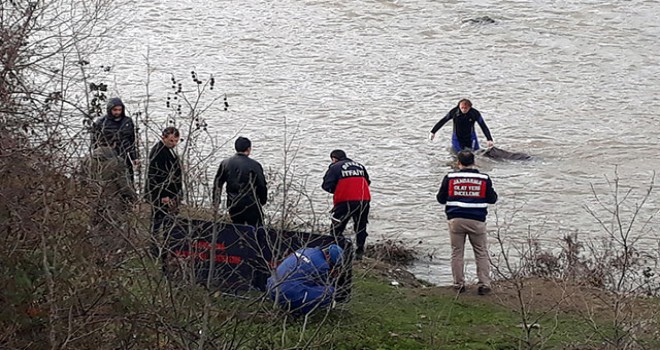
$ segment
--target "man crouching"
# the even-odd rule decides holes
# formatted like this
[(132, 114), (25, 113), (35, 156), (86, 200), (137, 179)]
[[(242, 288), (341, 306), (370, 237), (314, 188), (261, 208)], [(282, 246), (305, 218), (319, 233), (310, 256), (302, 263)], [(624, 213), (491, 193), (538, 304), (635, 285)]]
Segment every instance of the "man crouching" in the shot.
[(268, 278), (267, 285), (271, 298), (283, 308), (298, 315), (305, 315), (317, 309), (328, 307), (334, 300), (336, 288), (336, 272), (342, 261), (343, 249), (335, 244), (333, 244), (324, 249), (316, 248), (303, 248), (293, 253), (283, 260), (275, 271), (273, 276)]

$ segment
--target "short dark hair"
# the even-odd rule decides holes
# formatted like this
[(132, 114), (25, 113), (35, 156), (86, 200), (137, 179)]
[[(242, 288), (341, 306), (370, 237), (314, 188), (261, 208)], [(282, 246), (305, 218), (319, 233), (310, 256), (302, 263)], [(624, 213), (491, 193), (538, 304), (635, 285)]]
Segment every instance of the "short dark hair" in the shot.
[(242, 137), (238, 137), (235, 142), (235, 150), (238, 152), (246, 152), (251, 146), (251, 142), (248, 138)]
[(332, 158), (336, 158), (338, 160), (343, 160), (347, 158), (346, 153), (342, 150), (336, 149), (338, 150), (334, 150), (330, 153), (330, 157)]
[(457, 153), (457, 158), (460, 164), (464, 166), (470, 166), (474, 164), (474, 155), (471, 151), (466, 149), (461, 151)]
[(461, 103), (465, 103), (470, 107), (472, 107), (472, 103), (469, 99), (465, 98), (463, 99), (462, 99), (458, 102), (458, 106), (460, 106)]
[(162, 133), (162, 137), (167, 137), (171, 135), (175, 135), (173, 136), (178, 137), (180, 136), (180, 132), (179, 131), (176, 127), (170, 126), (163, 129)]

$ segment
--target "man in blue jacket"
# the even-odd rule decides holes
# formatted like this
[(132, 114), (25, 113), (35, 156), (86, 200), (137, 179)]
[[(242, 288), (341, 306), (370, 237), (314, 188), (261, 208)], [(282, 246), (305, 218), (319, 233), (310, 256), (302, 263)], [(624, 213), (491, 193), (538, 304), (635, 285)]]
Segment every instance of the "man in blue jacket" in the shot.
[(335, 282), (338, 275), (337, 270), (342, 261), (343, 249), (335, 244), (333, 244), (324, 249), (316, 248), (303, 248), (293, 253), (283, 260), (274, 272), (273, 276), (267, 279), (267, 287), (270, 293), (270, 297), (282, 307), (297, 314), (307, 314), (317, 309), (324, 308), (330, 305), (334, 299), (335, 293)]
[(452, 250), (451, 259), (452, 272), (455, 289), (460, 292), (465, 292), (464, 267), (464, 249), (466, 236), (468, 237), (473, 248), (477, 265), (478, 285), (478, 294), (483, 295), (489, 293), (491, 289), (490, 267), (487, 242), (486, 223), (487, 210), (488, 204), (495, 204), (498, 197), (492, 185), (490, 177), (486, 174), (480, 173), (474, 166), (474, 154), (468, 150), (464, 150), (457, 153), (458, 163), (458, 171), (450, 173), (445, 176), (437, 196), (438, 203), (445, 204), (445, 211), (447, 216)]

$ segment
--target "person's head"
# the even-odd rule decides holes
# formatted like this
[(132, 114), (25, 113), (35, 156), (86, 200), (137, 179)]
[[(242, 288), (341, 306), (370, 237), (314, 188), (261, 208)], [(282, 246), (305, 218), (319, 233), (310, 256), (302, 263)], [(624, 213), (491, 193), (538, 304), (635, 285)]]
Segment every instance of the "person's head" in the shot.
[(241, 153), (243, 153), (248, 155), (251, 151), (251, 142), (248, 138), (242, 137), (238, 137), (235, 142), (235, 148), (236, 152)]
[(459, 152), (457, 154), (458, 163), (459, 167), (466, 167), (473, 166), (474, 164), (474, 155), (471, 151), (466, 149)]
[(117, 98), (112, 98), (108, 100), (106, 107), (107, 115), (117, 120), (121, 119), (121, 118), (125, 117), (125, 107), (121, 99)]
[(180, 133), (178, 129), (174, 127), (166, 127), (162, 132), (162, 136), (161, 134), (163, 144), (168, 148), (171, 149), (177, 146), (178, 143), (180, 139)]
[(347, 158), (346, 153), (342, 150), (340, 150), (336, 149), (338, 150), (334, 150), (330, 153), (330, 157), (333, 164), (334, 163), (340, 161), (341, 161)]
[(472, 106), (472, 104), (470, 100), (468, 99), (461, 99), (458, 104), (459, 110), (460, 108), (461, 113), (465, 114), (468, 113)]
[(332, 244), (323, 250), (326, 258), (328, 262), (331, 266), (336, 266), (342, 262), (343, 258), (343, 250), (340, 246), (336, 244)]

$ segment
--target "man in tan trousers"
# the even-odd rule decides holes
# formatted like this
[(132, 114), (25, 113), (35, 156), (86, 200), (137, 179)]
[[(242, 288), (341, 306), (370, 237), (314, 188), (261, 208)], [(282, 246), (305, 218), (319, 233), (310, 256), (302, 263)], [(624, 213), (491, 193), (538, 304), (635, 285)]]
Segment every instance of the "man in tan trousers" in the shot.
[(447, 217), (452, 250), (451, 263), (454, 287), (457, 291), (462, 292), (466, 291), (464, 276), (464, 251), (466, 235), (468, 237), (473, 248), (477, 265), (478, 285), (478, 294), (483, 295), (488, 294), (491, 289), (490, 267), (487, 240), (486, 222), (488, 204), (494, 204), (498, 197), (493, 188), (490, 177), (486, 174), (480, 173), (474, 166), (474, 154), (468, 150), (464, 150), (457, 153), (458, 163), (458, 171), (450, 173), (445, 176), (437, 196), (438, 202), (445, 205), (445, 210)]

